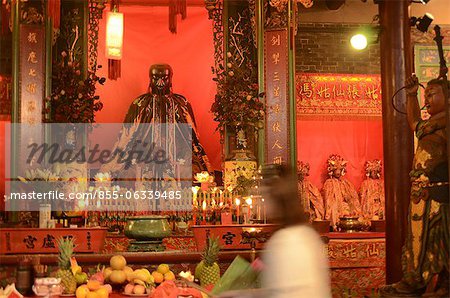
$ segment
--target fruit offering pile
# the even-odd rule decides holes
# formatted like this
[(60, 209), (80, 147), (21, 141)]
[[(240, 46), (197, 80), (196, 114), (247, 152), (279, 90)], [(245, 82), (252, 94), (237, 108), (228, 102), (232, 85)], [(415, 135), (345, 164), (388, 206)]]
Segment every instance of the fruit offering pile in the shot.
[[(155, 270), (151, 272), (146, 268), (134, 269), (127, 265), (127, 259), (122, 255), (115, 255), (110, 258), (109, 266), (98, 265), (95, 273), (89, 276), (82, 269), (73, 255), (73, 251), (75, 246), (74, 239), (68, 239), (62, 238), (57, 241), (59, 253), (58, 262), (58, 269), (55, 274), (56, 277), (61, 279), (63, 294), (73, 295), (77, 298), (108, 298), (113, 289), (118, 292), (128, 296), (158, 297), (163, 293), (178, 291), (178, 288), (174, 282), (177, 277), (167, 264), (160, 264)], [(217, 241), (211, 241), (204, 254), (203, 259), (196, 270), (201, 283), (210, 285), (215, 283), (220, 276), (217, 262), (217, 256), (219, 249)], [(194, 279), (190, 272), (181, 272), (180, 277), (186, 280), (193, 281)], [(196, 297), (198, 290), (191, 289), (196, 294), (191, 296)], [(161, 288), (159, 291), (154, 290), (156, 287)]]

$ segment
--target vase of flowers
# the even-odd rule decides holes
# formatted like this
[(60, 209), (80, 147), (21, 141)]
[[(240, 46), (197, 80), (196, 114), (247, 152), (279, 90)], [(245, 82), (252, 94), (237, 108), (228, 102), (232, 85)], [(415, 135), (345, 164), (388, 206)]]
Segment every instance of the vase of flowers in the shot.
[[(95, 114), (103, 108), (103, 104), (96, 92), (97, 83), (103, 85), (107, 79), (96, 75), (96, 68), (83, 74), (80, 63), (74, 59), (74, 55), (69, 51), (68, 55), (64, 50), (58, 57), (57, 61), (53, 64), (52, 83), (52, 95), (46, 99), (46, 122), (55, 123), (51, 131), (53, 141), (62, 145), (64, 150), (78, 150), (87, 145), (87, 125), (81, 125), (78, 123), (90, 124), (95, 122)], [(79, 179), (65, 185), (67, 191), (71, 190), (84, 191), (87, 187), (87, 164), (81, 160), (83, 156), (79, 155), (77, 161), (74, 160), (69, 163), (55, 164), (54, 165), (62, 168), (61, 171), (62, 178), (71, 176), (75, 174)]]
[(265, 112), (265, 106), (261, 99), (264, 94), (260, 93), (258, 83), (256, 69), (249, 59), (243, 60), (239, 58), (238, 52), (233, 53), (227, 52), (227, 65), (219, 65), (214, 71), (215, 77), (214, 79), (217, 83), (217, 93), (211, 109), (214, 115), (214, 120), (218, 122), (218, 128), (227, 146), (224, 167), (224, 187), (233, 189), (237, 188), (238, 183), (238, 179), (251, 179), (254, 177), (257, 167), (256, 157), (257, 139), (258, 130), (263, 127), (263, 123)]
[(238, 153), (244, 153), (248, 154), (247, 159), (255, 159), (255, 153), (257, 140), (256, 136), (258, 131), (263, 125), (263, 121), (265, 113), (265, 106), (261, 99), (265, 95), (259, 92), (259, 88), (257, 82), (257, 75), (255, 69), (249, 60), (238, 62), (234, 55), (229, 52), (227, 54), (228, 61), (225, 66), (220, 65), (214, 71), (215, 77), (214, 79), (217, 83), (217, 93), (211, 109), (214, 115), (214, 120), (218, 122), (218, 129), (227, 141), (228, 146), (226, 160), (232, 159)]
[(95, 94), (96, 88), (96, 84), (98, 83), (103, 85), (106, 79), (102, 77), (98, 77), (95, 73), (95, 69), (87, 73), (87, 75), (83, 75), (81, 71), (81, 67), (79, 63), (68, 58), (67, 53), (62, 51), (61, 56), (61, 62), (55, 64), (53, 69), (52, 86), (52, 95), (47, 100), (48, 109), (46, 111), (48, 115), (47, 122), (58, 123), (95, 123), (95, 113), (99, 111), (103, 108), (103, 104), (100, 100), (99, 96)]

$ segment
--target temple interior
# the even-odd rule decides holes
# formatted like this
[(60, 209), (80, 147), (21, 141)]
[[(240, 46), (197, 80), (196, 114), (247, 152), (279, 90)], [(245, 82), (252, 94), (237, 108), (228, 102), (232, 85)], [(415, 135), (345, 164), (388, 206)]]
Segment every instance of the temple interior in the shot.
[(450, 62), (450, 1), (444, 0), (3, 0), (0, 5), (0, 190), (0, 212), (0, 297), (63, 296), (80, 298), (173, 297), (449, 297), (449, 208), (448, 133), (446, 126), (450, 119), (450, 87), (446, 62)]

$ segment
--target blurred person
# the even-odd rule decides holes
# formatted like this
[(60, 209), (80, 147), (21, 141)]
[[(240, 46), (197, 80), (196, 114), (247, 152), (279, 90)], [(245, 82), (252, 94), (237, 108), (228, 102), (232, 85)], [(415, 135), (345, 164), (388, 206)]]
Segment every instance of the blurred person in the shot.
[(265, 199), (267, 217), (271, 223), (278, 223), (279, 227), (267, 242), (262, 255), (263, 266), (262, 275), (262, 287), (258, 289), (252, 289), (233, 291), (222, 293), (219, 297), (226, 298), (332, 298), (331, 292), (329, 267), (324, 244), (319, 235), (308, 223), (307, 216), (303, 210), (303, 206), (299, 206), (297, 194), (297, 180), (292, 170), (284, 165), (268, 165), (262, 169), (263, 181), (261, 191)]
[(266, 244), (263, 256), (264, 267), (262, 284), (267, 296), (280, 298), (287, 297), (306, 298), (312, 297), (319, 298), (332, 297), (330, 284), (329, 267), (325, 247), (318, 233), (309, 225), (302, 206), (298, 209), (297, 180), (292, 170), (284, 165), (268, 165), (263, 170), (263, 190), (268, 218), (275, 223), (279, 224), (280, 228), (275, 232)]

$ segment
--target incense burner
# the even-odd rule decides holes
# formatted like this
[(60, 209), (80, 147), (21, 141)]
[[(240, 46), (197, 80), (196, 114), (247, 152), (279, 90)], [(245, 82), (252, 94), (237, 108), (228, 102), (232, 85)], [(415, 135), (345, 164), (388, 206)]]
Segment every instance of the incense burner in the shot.
[(363, 223), (359, 221), (358, 217), (354, 216), (356, 217), (340, 217), (340, 220), (337, 225), (338, 229), (342, 232), (357, 232), (362, 231), (365, 227)]
[(142, 216), (128, 217), (126, 226), (124, 232), (128, 238), (132, 239), (128, 248), (129, 251), (162, 251), (166, 249), (162, 244), (163, 239), (171, 235), (171, 229), (169, 225), (167, 216), (150, 215), (148, 216)]

